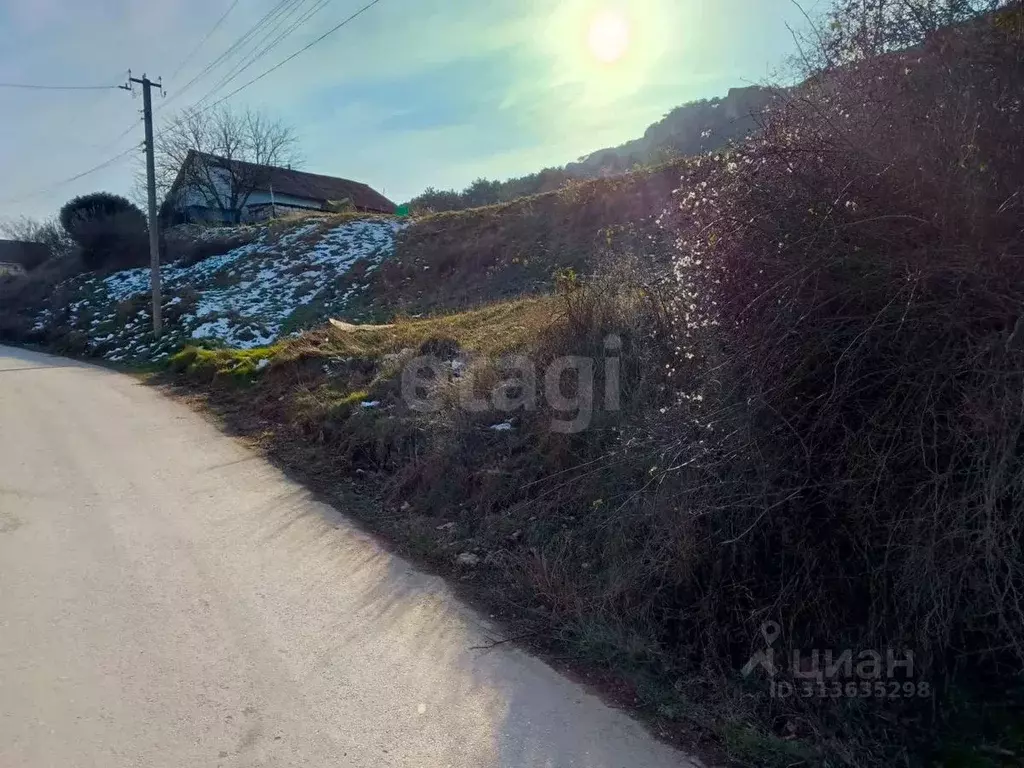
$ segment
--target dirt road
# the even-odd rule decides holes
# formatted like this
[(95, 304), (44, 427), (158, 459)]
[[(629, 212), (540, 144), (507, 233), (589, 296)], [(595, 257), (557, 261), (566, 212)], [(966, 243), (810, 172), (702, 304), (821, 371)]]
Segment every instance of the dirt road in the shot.
[(441, 580), (419, 572), (354, 528), (342, 514), (317, 502), (266, 462), (190, 411), (125, 375), (33, 353), (0, 347), (0, 766), (7, 768), (256, 766), (469, 768), (535, 766), (597, 768), (679, 768), (690, 764), (684, 756), (655, 741), (638, 725), (537, 660), (507, 644), (481, 651), (494, 629), (455, 598)]

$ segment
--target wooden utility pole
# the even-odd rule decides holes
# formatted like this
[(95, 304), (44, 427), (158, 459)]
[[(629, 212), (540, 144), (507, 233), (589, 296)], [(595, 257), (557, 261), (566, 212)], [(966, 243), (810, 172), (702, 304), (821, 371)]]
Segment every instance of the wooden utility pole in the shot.
[(154, 336), (159, 337), (162, 333), (160, 260), (159, 249), (159, 228), (156, 198), (155, 169), (151, 88), (156, 87), (162, 90), (162, 79), (156, 83), (150, 81), (145, 73), (141, 79), (132, 77), (129, 69), (129, 82), (121, 88), (131, 91), (133, 82), (140, 84), (143, 89), (143, 107), (145, 130), (145, 140), (149, 218), (149, 236), (150, 246), (152, 309), (153, 329)]

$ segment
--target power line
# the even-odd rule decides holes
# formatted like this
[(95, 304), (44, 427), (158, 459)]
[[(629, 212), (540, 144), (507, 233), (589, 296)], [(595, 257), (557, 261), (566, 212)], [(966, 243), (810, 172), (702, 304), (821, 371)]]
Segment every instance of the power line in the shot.
[(202, 78), (231, 56), (262, 28), (269, 21), (279, 13), (282, 7), (288, 4), (292, 0), (281, 0), (243, 35), (181, 88), (176, 91), (172, 96), (157, 107), (158, 111), (183, 94)]
[(6, 199), (0, 200), (0, 202), (5, 204), (18, 201), (22, 199), (34, 197), (51, 191), (67, 184), (71, 183), (112, 165), (127, 155), (137, 150), (140, 145), (135, 145), (122, 152), (87, 170), (70, 177), (43, 187), (31, 192), (22, 194)]
[(85, 90), (100, 90), (115, 89), (119, 86), (113, 85), (81, 86), (48, 85), (13, 83), (1, 82), (0, 87), (7, 88), (21, 89), (74, 91)]
[(175, 70), (169, 79), (172, 80), (179, 74), (184, 67), (198, 52), (225, 20), (240, 0), (234, 0), (227, 9), (219, 18), (192, 50), (188, 53)]
[(240, 73), (250, 66), (253, 61), (259, 58), (261, 49), (270, 38), (276, 35), (286, 21), (301, 7), (305, 0), (285, 0), (285, 4), (281, 6), (279, 13), (266, 26), (258, 40), (253, 36), (249, 50), (239, 53), (238, 59), (221, 78), (213, 88), (196, 103), (200, 103), (228, 83), (237, 78)]
[(298, 27), (329, 4), (333, 0), (321, 0), (316, 6), (312, 8), (290, 27), (286, 31), (283, 35), (277, 38), (271, 46), (271, 48), (275, 47), (282, 39), (288, 35)]
[[(285, 65), (336, 32), (379, 3), (382, 0), (373, 0), (303, 47), (220, 99), (196, 111), (201, 112), (216, 106)], [(125, 150), (97, 165), (85, 171), (32, 192), (0, 201), (6, 203), (42, 194), (90, 175), (115, 163), (138, 148), (137, 144)], [(290, 4), (290, 0), (282, 0), (241, 38), (185, 86), (182, 90), (186, 89), (214, 67), (248, 38), (252, 37), (272, 16), (279, 16), (283, 8)], [(0, 86), (13, 87), (26, 87), (52, 89), (90, 89), (118, 88), (122, 86), (31, 86), (0, 83)], [(118, 140), (128, 133), (129, 129), (118, 137)]]
[(111, 141), (98, 146), (99, 149), (104, 150), (111, 148), (120, 142), (125, 137), (137, 128), (138, 124), (144, 120), (141, 115), (134, 119), (130, 125), (120, 133)]
[[(198, 114), (215, 107), (282, 66), (311, 48), (361, 15), (380, 2), (380, 0), (373, 0), (302, 48), (217, 101), (208, 104), (197, 108), (200, 103), (211, 96), (218, 89), (219, 84), (212, 89), (199, 100), (187, 111), (193, 114)], [(312, 8), (286, 31), (284, 36), (324, 8), (332, 0), (320, 0), (319, 4)], [(266, 53), (284, 37), (280, 37), (272, 45), (259, 55)], [(282, 0), (278, 7), (285, 4), (289, 0)], [(163, 135), (163, 131), (158, 131), (158, 137)], [(214, 62), (207, 69), (213, 67)], [(266, 20), (265, 16), (260, 23)], [(180, 95), (179, 91), (175, 96)]]
[(306, 0), (292, 0), (289, 5), (253, 46), (245, 57), (238, 61), (231, 71), (227, 73), (213, 90), (221, 87), (225, 82), (229, 82), (237, 77), (255, 62), (262, 58), (280, 37), (284, 30), (291, 28), (292, 18), (297, 12), (301, 13), (305, 11), (304, 4)]
[(207, 93), (194, 104), (193, 108), (201, 104), (234, 80), (268, 54), (274, 49), (297, 28), (309, 18), (328, 4), (332, 0), (322, 0), (319, 4), (314, 0), (312, 10), (307, 9), (305, 13), (297, 20), (290, 23), (284, 28), (284, 24), (298, 11), (302, 9), (303, 0), (299, 1), (283, 17), (279, 18), (273, 28), (268, 31), (251, 51), (248, 61), (240, 62), (228, 73)]
[(218, 105), (273, 72), (322, 41), (382, 1), (380, 0), (372, 0), (372, 1), (308, 44), (275, 65), (220, 99), (199, 109), (199, 113)]
[(122, 158), (140, 148), (141, 145), (134, 145), (94, 167), (52, 185), (54, 187), (62, 186), (75, 181), (109, 166), (113, 164)]
[(183, 94), (196, 83), (228, 59), (241, 47), (264, 25), (290, 0), (280, 0), (280, 2), (269, 11), (241, 36), (234, 41), (231, 45), (212, 61), (208, 64), (187, 83), (179, 89), (167, 100), (157, 108), (159, 110)]

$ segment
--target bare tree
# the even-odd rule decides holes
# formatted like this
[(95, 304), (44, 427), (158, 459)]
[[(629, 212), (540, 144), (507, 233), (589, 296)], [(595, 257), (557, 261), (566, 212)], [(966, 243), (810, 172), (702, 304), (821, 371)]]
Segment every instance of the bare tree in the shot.
[[(164, 199), (164, 207), (176, 205), (180, 196), (187, 193), (200, 198), (206, 207), (218, 209), (229, 218), (237, 220), (250, 195), (266, 181), (266, 166), (292, 166), (299, 162), (294, 131), (284, 123), (253, 110), (233, 111), (226, 107), (210, 111), (187, 111), (179, 114), (157, 134), (154, 141), (157, 189), (158, 197)], [(137, 178), (137, 187), (145, 190), (145, 177), (143, 171)]]
[(38, 220), (27, 216), (23, 216), (17, 219), (5, 221), (0, 221), (0, 234), (14, 240), (26, 242), (40, 243), (46, 246), (51, 257), (63, 257), (72, 251), (74, 247), (73, 241), (57, 219)]
[[(822, 19), (810, 23), (811, 33), (800, 35), (801, 63), (806, 74), (918, 45), (938, 30), (958, 25), (1005, 7), (1017, 4), (1021, 0), (832, 0)], [(803, 10), (801, 2), (793, 1)]]

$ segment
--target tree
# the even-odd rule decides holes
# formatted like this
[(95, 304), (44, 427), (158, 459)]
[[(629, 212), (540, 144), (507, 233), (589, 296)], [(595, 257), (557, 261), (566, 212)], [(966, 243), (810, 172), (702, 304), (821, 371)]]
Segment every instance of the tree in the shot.
[[(233, 111), (226, 107), (220, 109), (179, 113), (154, 139), (157, 195), (164, 200), (165, 210), (180, 201), (168, 199), (172, 192), (177, 195), (187, 189), (200, 197), (206, 207), (218, 209), (229, 219), (237, 220), (251, 193), (267, 180), (265, 166), (290, 167), (298, 162), (295, 133), (288, 125), (253, 110)], [(139, 176), (139, 184), (144, 191), (145, 174)]]
[(60, 223), (71, 238), (81, 247), (83, 263), (88, 269), (97, 269), (108, 266), (132, 266), (144, 260), (147, 237), (147, 226), (146, 217), (140, 209), (124, 197), (106, 192), (98, 192), (74, 198), (62, 207), (59, 215)]
[(462, 194), (466, 207), (477, 207), (489, 205), (498, 202), (498, 194), (502, 184), (496, 180), (490, 180), (483, 178), (477, 178), (470, 186), (466, 188)]
[[(0, 222), (0, 233), (11, 239), (26, 242), (40, 243), (46, 246), (50, 258), (59, 258), (68, 255), (75, 244), (58, 220), (52, 219), (40, 220), (24, 216), (14, 220)], [(39, 265), (35, 264), (30, 266), (26, 265), (29, 269)]]
[(833, 0), (821, 23), (815, 24), (812, 35), (801, 38), (804, 67), (812, 72), (918, 45), (938, 30), (958, 25), (1012, 4), (1018, 0)]
[(412, 209), (418, 212), (460, 210), (467, 207), (461, 193), (454, 190), (439, 190), (433, 187), (428, 187), (424, 192), (410, 200), (408, 204)]

